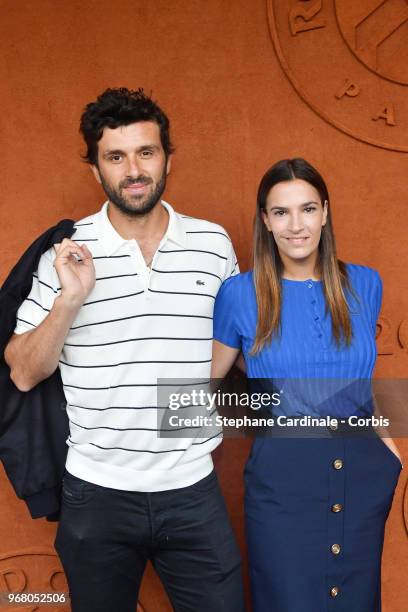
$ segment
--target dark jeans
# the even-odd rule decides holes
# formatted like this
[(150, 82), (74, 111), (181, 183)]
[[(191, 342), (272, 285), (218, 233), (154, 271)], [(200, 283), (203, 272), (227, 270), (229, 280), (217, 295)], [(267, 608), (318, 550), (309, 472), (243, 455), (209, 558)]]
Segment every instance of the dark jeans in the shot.
[(140, 584), (147, 561), (151, 561), (165, 588), (176, 612), (240, 612), (244, 610), (240, 557), (215, 472), (193, 485), (179, 489), (149, 493), (121, 491), (92, 484), (66, 473), (63, 481), (62, 510), (55, 546), (65, 571), (69, 587), (73, 612), (135, 612)]

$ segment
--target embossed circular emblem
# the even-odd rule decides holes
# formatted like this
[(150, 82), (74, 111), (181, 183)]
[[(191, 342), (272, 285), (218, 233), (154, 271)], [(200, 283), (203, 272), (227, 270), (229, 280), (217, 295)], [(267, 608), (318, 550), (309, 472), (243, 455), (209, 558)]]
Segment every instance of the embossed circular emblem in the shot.
[(408, 153), (408, 0), (267, 0), (269, 25), (276, 52), (283, 69), (298, 93), (307, 104), (323, 119), (345, 133), (359, 140), (382, 148)]
[[(38, 612), (45, 604), (48, 612), (68, 612), (69, 604), (63, 605), (67, 600), (68, 589), (60, 562), (54, 551), (47, 548), (33, 546), (34, 547), (11, 551), (0, 555), (0, 608), (3, 609), (3, 603), (10, 612), (24, 609), (25, 612)], [(8, 599), (12, 595), (15, 599)]]

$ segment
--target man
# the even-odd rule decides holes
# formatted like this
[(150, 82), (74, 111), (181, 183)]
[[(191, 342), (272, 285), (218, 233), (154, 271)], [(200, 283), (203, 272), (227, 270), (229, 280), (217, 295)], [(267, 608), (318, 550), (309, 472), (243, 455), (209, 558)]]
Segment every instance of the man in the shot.
[(30, 293), (18, 311), (17, 326), (4, 354), (17, 388), (25, 392), (60, 368), (67, 404), (70, 432), (62, 498), (62, 513), (55, 543), (68, 579), (73, 612), (134, 612), (145, 564), (150, 558), (177, 612), (217, 612), (243, 609), (239, 554), (215, 476), (210, 453), (220, 443), (220, 438), (159, 438), (157, 413), (166, 409), (157, 400), (160, 378), (207, 378), (210, 372), (213, 300), (223, 280), (238, 271), (232, 244), (222, 226), (180, 215), (161, 199), (170, 170), (172, 149), (167, 116), (142, 90), (108, 89), (96, 101), (87, 105), (81, 119), (81, 130), (87, 146), (86, 159), (108, 198), (101, 211), (76, 223), (75, 240), (64, 239), (57, 249), (49, 249), (41, 258)]

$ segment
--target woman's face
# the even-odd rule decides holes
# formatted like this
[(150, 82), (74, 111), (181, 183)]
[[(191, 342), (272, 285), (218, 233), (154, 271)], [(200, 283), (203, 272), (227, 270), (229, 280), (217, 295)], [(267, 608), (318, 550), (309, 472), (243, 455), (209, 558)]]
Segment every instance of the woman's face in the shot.
[(325, 225), (327, 217), (327, 202), (322, 203), (318, 192), (312, 185), (300, 178), (276, 184), (270, 191), (267, 197), (265, 210), (263, 214), (263, 219), (268, 230), (272, 233), (284, 266), (285, 262), (296, 261), (316, 260), (322, 227)]

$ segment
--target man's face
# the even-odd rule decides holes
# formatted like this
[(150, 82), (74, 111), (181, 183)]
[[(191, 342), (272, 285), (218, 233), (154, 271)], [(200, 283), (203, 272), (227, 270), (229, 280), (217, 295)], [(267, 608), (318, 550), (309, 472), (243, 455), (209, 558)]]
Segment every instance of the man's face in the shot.
[(170, 159), (167, 160), (161, 143), (159, 126), (155, 122), (147, 121), (119, 127), (115, 129), (104, 128), (102, 137), (98, 143), (98, 165), (92, 166), (95, 177), (102, 186), (110, 202), (122, 212), (130, 216), (137, 216), (144, 215), (150, 212), (160, 200), (166, 184), (166, 177), (170, 170)]

